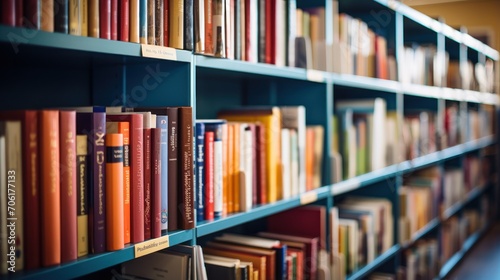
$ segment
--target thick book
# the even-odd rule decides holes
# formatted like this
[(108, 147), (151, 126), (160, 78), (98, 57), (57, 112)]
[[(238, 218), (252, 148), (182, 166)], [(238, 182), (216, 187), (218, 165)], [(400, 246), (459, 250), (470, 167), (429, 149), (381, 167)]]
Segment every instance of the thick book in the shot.
[[(140, 0), (129, 0), (130, 5), (129, 6), (129, 37), (128, 37), (130, 42), (139, 43), (140, 41), (140, 21), (139, 23), (140, 17)], [(125, 30), (121, 31), (125, 33)], [(124, 0), (123, 3), (125, 2)]]
[[(100, 36), (100, 5), (99, 0), (88, 0), (88, 36), (91, 37), (99, 38)], [(109, 1), (110, 0), (105, 0), (101, 2)]]
[(147, 0), (139, 0), (138, 15), (138, 24), (139, 30), (138, 28), (139, 42), (142, 44), (147, 44), (148, 42), (148, 4)]
[(195, 145), (196, 159), (195, 157), (196, 165), (195, 171), (196, 181), (195, 191), (196, 193), (196, 204), (197, 222), (205, 221), (205, 188), (205, 180), (206, 176), (205, 171), (205, 160), (206, 156), (205, 149), (205, 124), (197, 121), (195, 125)]
[(106, 113), (87, 113), (77, 112), (77, 134), (82, 134), (87, 135), (88, 142), (87, 146), (89, 157), (89, 183), (88, 187), (89, 193), (89, 245), (91, 253), (100, 253), (105, 251), (105, 161), (105, 144), (106, 122)]
[(76, 260), (77, 256), (77, 208), (76, 177), (77, 173), (76, 166), (76, 111), (59, 111), (60, 145), (60, 183), (61, 235), (61, 262), (66, 262)]
[(80, 11), (81, 23), (81, 36), (88, 36), (88, 29), (89, 23), (88, 25), (89, 19), (89, 9), (88, 11), (89, 4), (88, 0), (81, 0), (81, 7)]
[(194, 50), (194, 1), (196, 0), (184, 0), (184, 49), (186, 50), (190, 50), (190, 51)]
[(204, 193), (203, 198), (205, 207), (204, 208), (204, 220), (214, 220), (214, 133), (211, 131), (206, 131), (205, 134), (205, 141), (204, 145), (205, 151), (205, 170), (204, 168), (205, 178), (204, 191), (201, 193)]
[(23, 5), (24, 11), (24, 17), (23, 25), (28, 28), (35, 29), (40, 29), (41, 27), (41, 16), (42, 12), (41, 7), (41, 0), (25, 0)]
[(40, 29), (44, 31), (50, 32), (54, 32), (54, 0), (41, 0)]
[(88, 178), (89, 159), (87, 146), (88, 144), (87, 135), (76, 135), (76, 155), (77, 177), (76, 192), (77, 190), (77, 248), (78, 252), (76, 256), (81, 257), (87, 255), (89, 246), (88, 225), (88, 190), (89, 176)]
[(155, 23), (156, 19), (155, 14), (156, 16), (156, 10), (155, 5), (156, 0), (151, 0), (147, 1), (147, 44), (151, 45), (155, 45)]
[(131, 184), (130, 161), (130, 123), (125, 121), (121, 122), (106, 122), (106, 133), (119, 133), (123, 135), (123, 195), (124, 199), (123, 202), (124, 208), (123, 212), (124, 218), (124, 243), (126, 244), (130, 243), (131, 239), (130, 228), (131, 221), (130, 214), (131, 210), (130, 199)]
[(226, 250), (218, 248), (208, 247), (203, 247), (203, 253), (206, 254), (224, 257), (238, 259), (245, 262), (253, 262), (254, 273), (258, 273), (258, 279), (262, 280), (266, 279), (267, 271), (266, 267), (267, 263), (266, 256), (254, 254), (246, 252), (241, 252), (230, 250)]
[(169, 140), (169, 116), (165, 115), (157, 115), (156, 122), (156, 126), (158, 130), (159, 136), (159, 143), (160, 171), (161, 175), (160, 188), (159, 197), (160, 195), (160, 224), (161, 230), (169, 230), (170, 219), (176, 218), (172, 216), (170, 212), (170, 188), (174, 188), (178, 187), (169, 184), (169, 179), (172, 175), (169, 169), (169, 155), (172, 145)]
[(194, 211), (193, 166), (193, 118), (192, 107), (178, 107), (178, 118), (179, 138), (178, 136), (179, 150), (179, 187), (178, 202), (180, 207), (179, 212), (179, 227), (182, 229), (190, 229), (194, 228)]
[(143, 114), (127, 113), (109, 113), (105, 116), (107, 121), (124, 121), (129, 122), (130, 134), (130, 165), (131, 183), (130, 187), (131, 227), (131, 242), (136, 243), (144, 241), (144, 178), (143, 174), (144, 170), (143, 161), (144, 154), (143, 149)]
[[(151, 238), (157, 238), (161, 236), (162, 225), (161, 220), (161, 212), (162, 192), (161, 188), (162, 182), (162, 171), (161, 144), (162, 129), (156, 127), (151, 129), (151, 196)], [(169, 147), (165, 143), (165, 146)], [(169, 176), (166, 173), (165, 176)]]
[(5, 0), (1, 2), (0, 7), (1, 14), (0, 15), (0, 23), (4, 25), (15, 26), (16, 24), (16, 7), (15, 0)]
[[(39, 147), (38, 130), (38, 113), (34, 110), (21, 110), (17, 111), (4, 111), (0, 112), (0, 120), (20, 120), (22, 124), (22, 153), (23, 175), (23, 213), (35, 213), (40, 211), (40, 196), (39, 167), (37, 160), (39, 154), (38, 145)], [(24, 241), (26, 246), (24, 246), (24, 254), (31, 256), (25, 259), (25, 269), (32, 269), (40, 267), (40, 235), (32, 235)], [(40, 232), (40, 215), (24, 215), (23, 220), (24, 232)]]
[(184, 49), (184, 38), (185, 40), (184, 31), (185, 33), (184, 22), (185, 20), (184, 15), (185, 11), (184, 6), (184, 0), (170, 0), (168, 4), (169, 4), (169, 47), (180, 49)]
[(39, 121), (39, 155), (41, 191), (41, 242), (42, 266), (49, 266), (61, 264), (61, 222), (60, 199), (60, 168), (59, 155), (60, 151), (59, 132), (59, 111), (53, 110), (41, 110), (38, 115)]
[(110, 40), (111, 38), (111, 0), (99, 0), (99, 7), (98, 9), (99, 13), (98, 17), (99, 27), (98, 31), (100, 39), (101, 38)]
[(128, 0), (122, 0), (118, 1), (118, 11), (117, 26), (118, 40), (126, 42), (128, 42), (130, 37), (129, 35), (130, 29), (130, 1)]
[[(163, 16), (164, 10), (164, 2), (165, 0), (155, 0), (155, 20), (154, 39), (154, 44), (158, 46), (164, 46), (164, 15)], [(168, 6), (168, 0), (166, 0), (166, 1)]]
[(81, 17), (81, 13), (82, 5), (80, 0), (70, 0), (69, 3), (69, 11), (68, 15), (69, 19), (69, 34), (74, 35), (81, 35), (82, 22)]
[(124, 248), (124, 237), (123, 192), (123, 135), (118, 133), (107, 133), (106, 136), (106, 249), (109, 251), (119, 250)]
[[(61, 33), (68, 34), (69, 26), (69, 0), (55, 0), (54, 5), (54, 31), (57, 32)], [(22, 1), (17, 1), (20, 2)]]

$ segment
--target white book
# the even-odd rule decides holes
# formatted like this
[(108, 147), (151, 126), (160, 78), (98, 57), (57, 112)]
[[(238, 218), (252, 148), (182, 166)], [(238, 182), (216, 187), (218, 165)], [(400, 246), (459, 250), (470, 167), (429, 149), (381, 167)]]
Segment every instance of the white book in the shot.
[(291, 197), (292, 192), (291, 187), (291, 166), (290, 143), (290, 130), (286, 128), (281, 128), (281, 142), (282, 140), (281, 146), (282, 152), (281, 150), (282, 162), (282, 187), (283, 185), (282, 191), (282, 195), (283, 199), (287, 199)]
[(282, 127), (295, 130), (297, 134), (298, 162), (298, 166), (299, 172), (297, 173), (298, 177), (298, 185), (299, 193), (303, 193), (306, 192), (306, 147), (306, 110), (304, 106), (281, 106), (280, 110), (282, 114)]

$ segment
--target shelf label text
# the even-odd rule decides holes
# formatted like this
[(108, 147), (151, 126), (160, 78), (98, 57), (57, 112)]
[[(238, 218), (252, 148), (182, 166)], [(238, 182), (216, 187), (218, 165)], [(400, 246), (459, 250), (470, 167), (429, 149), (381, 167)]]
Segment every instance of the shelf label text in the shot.
[(169, 246), (169, 237), (170, 236), (166, 235), (161, 237), (153, 239), (143, 242), (139, 243), (134, 246), (135, 252), (135, 258), (150, 254), (157, 251), (168, 248)]

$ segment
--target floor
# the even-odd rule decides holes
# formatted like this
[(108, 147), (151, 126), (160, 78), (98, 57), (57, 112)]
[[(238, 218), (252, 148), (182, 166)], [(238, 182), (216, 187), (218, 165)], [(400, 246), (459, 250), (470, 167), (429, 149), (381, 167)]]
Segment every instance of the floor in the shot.
[(482, 239), (472, 249), (465, 257), (463, 261), (452, 272), (446, 279), (453, 280), (489, 280), (500, 279), (500, 223), (498, 223), (492, 227)]

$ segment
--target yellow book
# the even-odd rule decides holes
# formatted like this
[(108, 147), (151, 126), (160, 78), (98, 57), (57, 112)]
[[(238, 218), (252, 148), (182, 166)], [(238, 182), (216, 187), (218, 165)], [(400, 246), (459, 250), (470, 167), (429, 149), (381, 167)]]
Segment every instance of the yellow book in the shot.
[(263, 124), (265, 131), (265, 139), (266, 143), (265, 150), (266, 156), (265, 154), (266, 162), (268, 167), (266, 171), (267, 197), (266, 202), (271, 203), (276, 201), (282, 199), (281, 156), (281, 112), (279, 107), (243, 107), (241, 108), (221, 111), (218, 116), (219, 118), (226, 119), (229, 121), (254, 123), (259, 122)]

